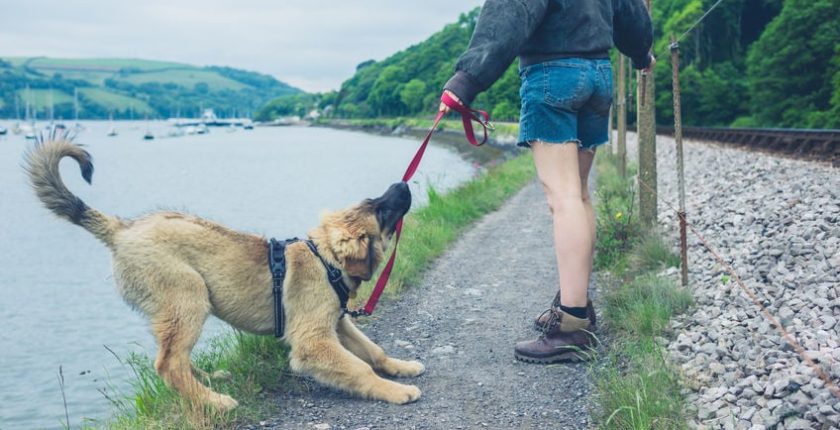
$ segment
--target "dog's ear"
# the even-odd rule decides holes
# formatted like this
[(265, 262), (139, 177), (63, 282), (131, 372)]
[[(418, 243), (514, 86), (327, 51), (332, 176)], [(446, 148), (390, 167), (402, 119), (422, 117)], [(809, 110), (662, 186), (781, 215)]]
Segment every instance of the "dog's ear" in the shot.
[(343, 251), (341, 257), (343, 260), (344, 269), (349, 276), (360, 278), (366, 281), (371, 279), (374, 270), (373, 263), (373, 243), (367, 235), (362, 235), (346, 240), (341, 247)]
[(372, 277), (376, 262), (376, 247), (364, 228), (368, 214), (361, 213), (358, 206), (342, 212), (327, 213), (323, 215), (319, 226), (309, 231), (309, 236), (329, 247), (344, 272), (349, 276), (368, 280)]

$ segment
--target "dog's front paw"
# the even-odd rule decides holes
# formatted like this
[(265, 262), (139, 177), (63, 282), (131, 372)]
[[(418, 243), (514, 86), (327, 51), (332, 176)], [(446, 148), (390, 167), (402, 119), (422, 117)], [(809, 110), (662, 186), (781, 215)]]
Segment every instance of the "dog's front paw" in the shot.
[(416, 401), (421, 397), (422, 393), (418, 387), (411, 385), (407, 385), (395, 383), (392, 383), (391, 387), (389, 387), (383, 400), (387, 401), (390, 403), (402, 405)]
[(214, 408), (222, 412), (226, 412), (230, 411), (234, 409), (238, 406), (238, 402), (230, 396), (221, 394), (214, 393), (210, 395), (209, 402)]
[(232, 379), (232, 373), (226, 370), (217, 370), (210, 374), (209, 377), (210, 379), (218, 381), (228, 381)]
[(386, 365), (384, 370), (389, 376), (408, 377), (413, 377), (418, 376), (424, 373), (425, 369), (424, 365), (418, 361), (407, 361), (391, 358)]

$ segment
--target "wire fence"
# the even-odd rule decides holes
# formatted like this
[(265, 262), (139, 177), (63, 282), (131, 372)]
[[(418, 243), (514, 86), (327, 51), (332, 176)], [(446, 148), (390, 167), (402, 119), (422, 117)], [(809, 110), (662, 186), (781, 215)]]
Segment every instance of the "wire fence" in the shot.
[(746, 286), (732, 266), (723, 259), (718, 251), (708, 243), (705, 237), (694, 225), (687, 221), (678, 209), (666, 199), (660, 199), (658, 193), (648, 184), (639, 179), (640, 184), (650, 192), (656, 194), (657, 200), (663, 202), (681, 218), (694, 236), (699, 240), (702, 245), (729, 274), (739, 287), (761, 311), (761, 315), (776, 328), (781, 336), (799, 355), (825, 384), (831, 393), (840, 401), (840, 389), (827, 373), (808, 356), (805, 350), (796, 339), (784, 326), (762, 303), (754, 291)]
[[(807, 355), (806, 351), (798, 341), (784, 326), (777, 317), (766, 308), (752, 289), (746, 286), (735, 270), (708, 241), (705, 237), (692, 223), (688, 222), (683, 211), (677, 208), (666, 199), (661, 199), (656, 189), (657, 187), (647, 183), (639, 177), (637, 179), (640, 186), (653, 195), (656, 200), (662, 202), (676, 213), (681, 225), (685, 225), (690, 232), (699, 240), (705, 250), (709, 252), (717, 262), (731, 277), (742, 291), (759, 310), (764, 319), (768, 321), (780, 335), (815, 373), (824, 383), (826, 388), (840, 401), (840, 389), (835, 381), (831, 379), (830, 375), (819, 366), (812, 358)], [(698, 19), (684, 32), (678, 37), (674, 38), (667, 48), (672, 49), (676, 47), (679, 41), (696, 29), (724, 0), (718, 0)]]

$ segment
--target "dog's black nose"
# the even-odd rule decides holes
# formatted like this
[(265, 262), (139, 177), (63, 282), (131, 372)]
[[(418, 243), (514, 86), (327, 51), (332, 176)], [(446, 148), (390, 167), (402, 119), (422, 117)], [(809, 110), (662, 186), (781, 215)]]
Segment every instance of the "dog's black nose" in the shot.
[(411, 204), (411, 193), (408, 184), (404, 182), (397, 182), (399, 183), (392, 184), (386, 192), (378, 199), (380, 204), (394, 210), (402, 210), (407, 212)]
[(411, 205), (411, 193), (408, 185), (404, 181), (391, 185), (385, 193), (380, 197), (374, 200), (376, 208), (377, 218), (381, 225), (388, 230), (393, 231), (398, 220), (402, 218), (409, 210)]

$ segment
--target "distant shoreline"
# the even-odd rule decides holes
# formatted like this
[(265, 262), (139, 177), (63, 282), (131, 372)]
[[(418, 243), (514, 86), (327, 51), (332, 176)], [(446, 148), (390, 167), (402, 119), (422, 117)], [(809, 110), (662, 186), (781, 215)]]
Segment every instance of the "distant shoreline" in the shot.
[[(463, 130), (444, 129), (438, 128), (433, 137), (432, 142), (451, 147), (468, 160), (484, 165), (490, 164), (514, 157), (523, 151), (516, 144), (516, 137), (504, 134), (500, 135), (491, 135), (487, 143), (480, 148), (473, 147), (466, 140)], [(326, 120), (322, 119), (310, 126), (331, 128), (340, 130), (355, 131), (384, 136), (393, 136), (416, 139), (419, 144), (428, 132), (428, 128), (417, 127), (404, 121), (395, 125), (390, 120), (344, 120), (340, 119)], [(431, 120), (428, 127), (432, 125)]]

